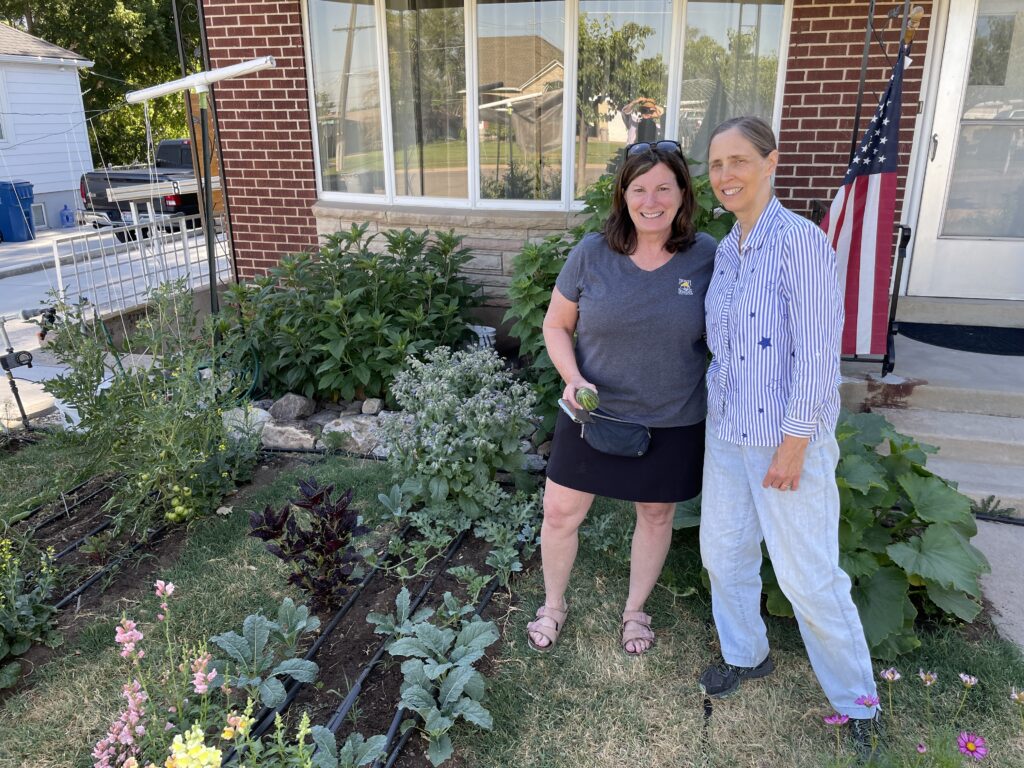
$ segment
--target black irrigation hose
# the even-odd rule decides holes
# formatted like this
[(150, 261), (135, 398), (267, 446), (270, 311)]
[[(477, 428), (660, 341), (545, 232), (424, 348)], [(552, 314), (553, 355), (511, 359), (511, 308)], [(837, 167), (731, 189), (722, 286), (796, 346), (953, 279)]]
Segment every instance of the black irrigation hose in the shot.
[[(474, 616), (481, 616), (500, 585), (497, 574), (494, 574), (474, 612)], [(389, 748), (400, 726), (406, 711), (403, 707), (399, 707), (390, 725), (386, 735), (385, 751)], [(390, 754), (383, 768), (391, 768), (415, 729), (410, 728), (403, 735)], [(525, 542), (520, 541), (516, 548), (520, 556)], [(373, 763), (372, 768), (379, 768), (381, 764), (379, 759)]]
[[(93, 492), (77, 500), (69, 506), (65, 506), (61, 511), (56, 513), (37, 525), (28, 533), (33, 536), (39, 531), (46, 527), (67, 517), (70, 512), (76, 509), (87, 501), (111, 487), (115, 481), (124, 476), (118, 475), (103, 484)], [(94, 476), (68, 490), (61, 493), (56, 501), (44, 502), (31, 510), (18, 520), (18, 524), (23, 523), (33, 517), (41, 511), (46, 508), (78, 491), (97, 478)]]
[(169, 527), (168, 523), (150, 532), (149, 536), (142, 539), (129, 548), (121, 552), (116, 556), (105, 566), (61, 599), (53, 606), (55, 610), (60, 610), (69, 604), (101, 578), (115, 569), (125, 560), (143, 547), (153, 543), (159, 539)]
[[(329, 720), (326, 726), (332, 733), (336, 733), (361, 692), (362, 687), (369, 675), (386, 652), (386, 648), (390, 636), (383, 639), (374, 655), (365, 666), (343, 702)], [(438, 577), (446, 571), (447, 565), (461, 545), (468, 531), (463, 530), (449, 547), (437, 571), (423, 587), (410, 606), (410, 613), (415, 612), (424, 599)]]
[(1024, 525), (1024, 518), (1020, 518), (998, 515), (994, 515), (986, 513), (976, 513), (975, 518), (979, 520), (1016, 525), (1020, 526)]
[(59, 560), (75, 551), (90, 538), (110, 527), (114, 522), (114, 517), (108, 517), (104, 522), (94, 528), (90, 531), (79, 538), (60, 552), (53, 556), (54, 561)]
[(713, 713), (713, 703), (710, 697), (705, 695), (703, 698), (703, 716), (701, 742), (701, 768), (710, 768), (712, 760), (710, 730)]

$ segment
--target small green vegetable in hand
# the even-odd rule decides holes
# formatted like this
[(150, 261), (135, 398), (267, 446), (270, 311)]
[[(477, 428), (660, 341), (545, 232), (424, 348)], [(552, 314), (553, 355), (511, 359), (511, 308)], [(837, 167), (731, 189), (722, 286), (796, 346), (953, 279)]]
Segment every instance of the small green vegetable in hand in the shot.
[(587, 411), (592, 411), (598, 408), (599, 404), (599, 399), (597, 394), (593, 389), (582, 387), (576, 390), (575, 397), (576, 401)]

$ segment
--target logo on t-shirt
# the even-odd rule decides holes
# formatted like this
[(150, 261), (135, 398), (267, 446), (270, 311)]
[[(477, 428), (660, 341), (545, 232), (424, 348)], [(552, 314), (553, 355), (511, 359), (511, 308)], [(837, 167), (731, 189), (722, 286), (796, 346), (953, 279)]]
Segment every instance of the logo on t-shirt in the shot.
[(678, 283), (678, 295), (693, 295), (692, 280), (679, 278)]

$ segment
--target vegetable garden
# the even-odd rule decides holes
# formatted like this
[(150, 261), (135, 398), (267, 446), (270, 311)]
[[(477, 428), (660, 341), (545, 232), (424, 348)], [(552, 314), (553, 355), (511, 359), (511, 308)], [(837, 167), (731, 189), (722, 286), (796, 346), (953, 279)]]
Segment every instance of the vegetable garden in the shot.
[[(364, 766), (847, 765), (853, 758), (832, 736), (786, 602), (767, 562), (762, 577), (780, 673), (740, 698), (712, 705), (697, 689), (696, 672), (713, 654), (714, 635), (695, 542), (700, 500), (678, 506), (673, 552), (651, 604), (660, 644), (642, 660), (615, 653), (614, 614), (625, 588), (631, 519), (627, 504), (600, 501), (587, 523), (572, 591), (574, 625), (558, 652), (541, 658), (526, 651), (525, 624), (542, 591), (537, 563), (542, 458), (561, 386), (541, 344), (540, 323), (558, 268), (572, 244), (604, 220), (610, 189), (605, 179), (587, 193), (588, 216), (576, 231), (523, 248), (510, 289), (512, 333), (521, 343), (517, 361), (468, 344), (476, 293), (458, 272), (470, 256), (453, 233), (388, 232), (374, 239), (363, 225), (328, 238), (320, 253), (291, 256), (258, 281), (230, 288), (221, 314), (200, 324), (182, 286), (167, 285), (119, 345), (84, 305), (59, 304), (49, 349), (72, 369), (48, 387), (78, 411), (79, 430), (5, 446), (0, 462), (0, 766)], [(985, 733), (992, 765), (1024, 764), (1024, 663), (1018, 650), (998, 639), (985, 618), (978, 579), (988, 565), (969, 540), (976, 530), (969, 500), (926, 468), (930, 448), (896, 432), (878, 415), (844, 414), (839, 425), (842, 556), (878, 667), (903, 668), (902, 681), (882, 676), (891, 752), (878, 765), (960, 765), (957, 732)], [(706, 180), (698, 180), (698, 227), (720, 237), (730, 222), (716, 217)], [(309, 438), (303, 450), (267, 450), (274, 428)], [(301, 423), (280, 415), (285, 396), (309, 406)]]

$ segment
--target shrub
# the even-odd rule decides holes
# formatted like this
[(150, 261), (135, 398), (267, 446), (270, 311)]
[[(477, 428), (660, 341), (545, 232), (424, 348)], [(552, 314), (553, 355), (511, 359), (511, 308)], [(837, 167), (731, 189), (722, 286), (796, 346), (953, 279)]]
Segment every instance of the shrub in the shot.
[[(508, 292), (511, 305), (505, 316), (504, 321), (513, 321), (509, 334), (520, 341), (520, 355), (538, 399), (538, 411), (543, 420), (543, 429), (552, 432), (557, 412), (556, 402), (565, 388), (545, 349), (542, 330), (542, 324), (556, 279), (570, 251), (587, 233), (601, 230), (611, 208), (614, 177), (607, 173), (589, 187), (584, 195), (584, 211), (587, 215), (583, 222), (568, 233), (549, 236), (539, 243), (527, 243), (514, 259), (512, 277)], [(706, 175), (693, 178), (694, 190), (697, 204), (694, 221), (697, 231), (707, 232), (719, 240), (729, 232), (735, 220), (731, 213), (721, 213)]]
[(368, 223), (328, 236), (319, 253), (288, 256), (264, 278), (228, 289), (220, 328), (239, 354), (252, 350), (261, 362), (261, 388), (276, 396), (291, 391), (325, 400), (384, 395), (408, 354), (419, 354), (437, 345), (456, 345), (468, 337), (469, 310), (478, 304), (476, 288), (458, 273), (471, 257), (455, 233), (415, 233), (410, 230), (383, 232), (386, 248), (378, 253), (371, 248), (376, 235), (367, 237)]

